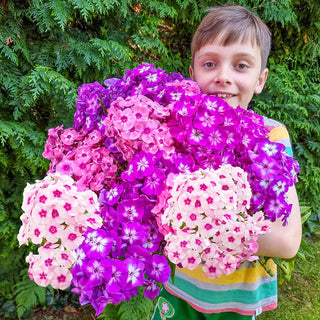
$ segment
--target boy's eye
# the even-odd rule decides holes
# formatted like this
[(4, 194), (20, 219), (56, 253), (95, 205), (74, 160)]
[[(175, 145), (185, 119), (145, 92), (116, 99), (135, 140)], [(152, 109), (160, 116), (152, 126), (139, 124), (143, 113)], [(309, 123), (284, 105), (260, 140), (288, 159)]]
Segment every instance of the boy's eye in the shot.
[(208, 62), (204, 63), (204, 67), (208, 69), (214, 68), (215, 67), (215, 63), (210, 61), (211, 62)]
[(249, 68), (248, 64), (244, 63), (239, 63), (238, 65), (237, 63), (237, 68), (240, 70), (244, 70), (248, 68)]

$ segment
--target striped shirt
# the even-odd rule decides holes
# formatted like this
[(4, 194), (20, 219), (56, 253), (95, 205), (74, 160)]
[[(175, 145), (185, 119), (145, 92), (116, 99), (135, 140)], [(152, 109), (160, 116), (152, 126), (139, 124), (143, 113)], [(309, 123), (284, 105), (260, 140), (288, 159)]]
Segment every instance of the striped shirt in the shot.
[[(200, 312), (205, 313), (235, 312), (244, 315), (257, 315), (264, 311), (275, 309), (277, 306), (277, 268), (273, 261), (269, 259), (268, 266), (274, 275), (270, 276), (258, 262), (254, 263), (246, 261), (241, 264), (240, 268), (230, 275), (223, 275), (219, 278), (215, 279), (210, 279), (205, 276), (201, 266), (194, 270), (190, 270), (183, 268), (176, 268), (175, 276), (173, 285), (171, 278), (165, 285), (165, 289), (170, 293), (188, 302), (192, 307)], [(288, 132), (285, 126), (277, 121), (264, 117), (264, 122), (265, 126), (269, 131), (269, 141), (281, 143), (286, 147), (286, 151), (289, 155), (293, 155)]]

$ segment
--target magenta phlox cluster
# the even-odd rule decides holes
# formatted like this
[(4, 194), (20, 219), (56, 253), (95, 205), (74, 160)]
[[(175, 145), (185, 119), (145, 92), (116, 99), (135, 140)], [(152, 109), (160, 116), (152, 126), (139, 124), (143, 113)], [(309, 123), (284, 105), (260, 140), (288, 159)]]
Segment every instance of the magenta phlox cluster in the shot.
[(254, 212), (264, 210), (266, 217), (273, 221), (281, 217), (285, 226), (292, 207), (286, 203), (285, 194), (290, 186), (297, 181), (296, 176), (298, 169), (297, 162), (284, 152), (284, 146), (278, 143), (270, 142), (267, 135), (268, 131), (264, 126), (262, 117), (249, 110), (245, 110), (239, 107), (233, 108), (223, 101), (215, 97), (197, 94), (176, 103), (172, 111), (172, 116), (168, 123), (172, 135), (175, 140), (175, 148), (176, 152), (173, 157), (174, 161), (181, 172), (198, 170), (200, 168), (218, 169), (222, 164), (229, 164), (241, 168), (248, 173), (248, 177), (253, 195), (250, 201), (251, 205), (250, 210)]
[(91, 190), (95, 192), (99, 191), (107, 185), (111, 187), (114, 183), (116, 179), (116, 173), (118, 169), (117, 161), (105, 145), (105, 137), (96, 129), (89, 132), (83, 128), (79, 131), (72, 128), (65, 129), (61, 126), (54, 129), (50, 129), (43, 154), (44, 157), (50, 160), (50, 169), (48, 173), (58, 172), (62, 175), (66, 175), (72, 177), (75, 181), (76, 185), (79, 190)]
[(24, 212), (21, 216), (22, 225), (18, 234), (19, 245), (26, 244), (30, 242), (40, 246), (37, 255), (30, 253), (26, 260), (30, 264), (29, 273), (31, 279), (41, 286), (46, 286), (51, 284), (53, 288), (61, 289), (65, 289), (70, 286), (72, 278), (70, 270), (75, 261), (75, 249), (78, 248), (84, 239), (84, 234), (88, 228), (92, 228), (96, 229), (101, 227), (103, 221), (99, 213), (99, 206), (96, 193), (90, 190), (83, 191), (79, 191), (75, 185), (74, 180), (70, 177), (65, 175), (55, 174), (51, 174), (33, 184), (28, 184), (24, 191), (22, 208)]
[(171, 191), (163, 193), (167, 199), (165, 209), (161, 212), (158, 222), (162, 227), (166, 226), (165, 238), (166, 242), (165, 252), (170, 261), (185, 268), (192, 270), (201, 265), (206, 276), (211, 279), (219, 277), (223, 274), (227, 275), (234, 272), (244, 260), (252, 261), (258, 258), (254, 256), (258, 249), (257, 239), (258, 235), (268, 233), (271, 221), (265, 219), (263, 212), (257, 212), (253, 215), (249, 214), (248, 210), (250, 206), (251, 190), (247, 178), (247, 174), (240, 168), (226, 164), (217, 169), (202, 169), (189, 173), (179, 174), (174, 177)]
[[(217, 97), (202, 94), (196, 82), (184, 78), (178, 73), (168, 74), (163, 70), (145, 63), (127, 71), (122, 78), (112, 78), (105, 80), (103, 84), (96, 82), (83, 84), (79, 89), (73, 128), (58, 127), (49, 130), (43, 156), (51, 161), (48, 176), (42, 181), (49, 181), (52, 176), (65, 177), (60, 179), (71, 179), (75, 198), (69, 189), (62, 192), (71, 205), (80, 198), (80, 194), (95, 193), (94, 202), (83, 201), (78, 208), (86, 208), (88, 212), (79, 216), (85, 227), (77, 228), (70, 216), (57, 226), (57, 232), (52, 235), (45, 231), (44, 223), (29, 224), (31, 213), (29, 201), (33, 202), (32, 214), (40, 215), (41, 209), (53, 213), (52, 203), (38, 196), (44, 189), (39, 185), (32, 190), (33, 198), (25, 191), (23, 208), (30, 213), (22, 215), (23, 227), (19, 235), (20, 244), (30, 240), (38, 245), (42, 244), (43, 234), (48, 237), (46, 249), (41, 250), (43, 257), (30, 254), (28, 260), (32, 266), (30, 277), (42, 285), (48, 284), (47, 278), (56, 285), (57, 279), (49, 269), (43, 269), (46, 273), (41, 275), (41, 266), (47, 258), (52, 260), (52, 266), (59, 266), (58, 276), (65, 275), (64, 287), (72, 281), (72, 291), (77, 293), (81, 304), (90, 303), (99, 315), (108, 303), (116, 304), (129, 299), (143, 286), (145, 296), (152, 299), (158, 295), (160, 283), (166, 282), (170, 276), (170, 267), (167, 257), (175, 263), (189, 267), (202, 264), (208, 277), (218, 277), (221, 273), (232, 272), (244, 259), (251, 260), (257, 249), (256, 238), (267, 224), (263, 218), (273, 221), (280, 217), (285, 225), (292, 209), (287, 203), (285, 195), (289, 187), (295, 183), (298, 166), (295, 160), (285, 154), (282, 144), (270, 142), (261, 116), (240, 108), (233, 108)], [(74, 233), (82, 231), (72, 247), (56, 247), (65, 242), (67, 228)], [(214, 197), (209, 205), (205, 200), (208, 192), (199, 185), (202, 179)], [(186, 202), (188, 194), (195, 210), (187, 218)], [(64, 266), (60, 261), (59, 250), (71, 252)], [(84, 219), (91, 210), (100, 212), (95, 222)], [(178, 180), (188, 189), (179, 197), (177, 187)], [(215, 242), (210, 235), (209, 224), (216, 229)], [(211, 182), (221, 185), (230, 189), (218, 191)], [(216, 175), (219, 170), (223, 171), (224, 178)], [(186, 248), (180, 241), (185, 236)], [(172, 205), (176, 196), (178, 207)], [(175, 211), (181, 206), (183, 212)], [(215, 265), (213, 260), (218, 261), (220, 266)], [(190, 192), (192, 187), (199, 190)]]

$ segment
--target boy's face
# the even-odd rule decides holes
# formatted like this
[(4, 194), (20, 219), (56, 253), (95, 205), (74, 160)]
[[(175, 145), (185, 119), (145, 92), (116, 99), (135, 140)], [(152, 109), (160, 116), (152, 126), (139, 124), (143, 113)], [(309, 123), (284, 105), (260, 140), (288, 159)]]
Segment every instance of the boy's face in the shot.
[(202, 93), (216, 96), (221, 98), (231, 106), (235, 107), (240, 106), (246, 110), (254, 94), (260, 94), (267, 78), (268, 69), (264, 69), (261, 73), (261, 52), (259, 46), (252, 46), (251, 42), (243, 43), (239, 41), (227, 46), (221, 46), (219, 39), (211, 43), (204, 46), (197, 51), (194, 56), (194, 65), (189, 69), (191, 78), (197, 82)]

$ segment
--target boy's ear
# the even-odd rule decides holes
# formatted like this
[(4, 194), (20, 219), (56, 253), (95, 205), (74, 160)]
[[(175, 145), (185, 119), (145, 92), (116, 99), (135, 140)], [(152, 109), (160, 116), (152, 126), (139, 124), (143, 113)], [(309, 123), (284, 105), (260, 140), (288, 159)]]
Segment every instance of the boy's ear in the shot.
[(192, 66), (190, 64), (189, 69), (190, 78), (193, 80), (194, 80), (194, 74)]
[(257, 82), (257, 83), (254, 93), (256, 94), (260, 94), (262, 91), (264, 86), (267, 79), (268, 73), (269, 70), (266, 67), (261, 73)]

